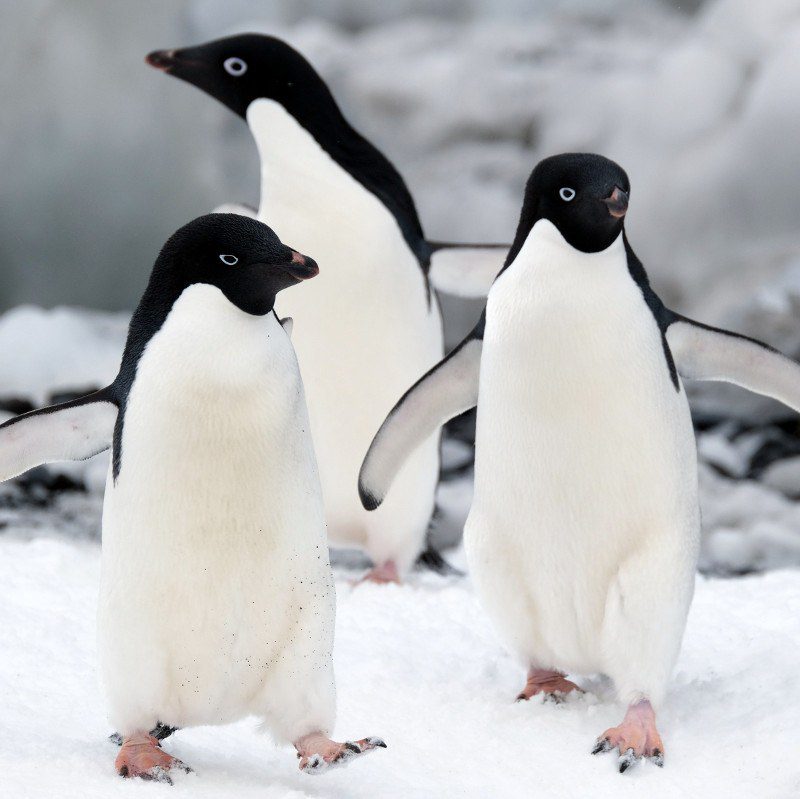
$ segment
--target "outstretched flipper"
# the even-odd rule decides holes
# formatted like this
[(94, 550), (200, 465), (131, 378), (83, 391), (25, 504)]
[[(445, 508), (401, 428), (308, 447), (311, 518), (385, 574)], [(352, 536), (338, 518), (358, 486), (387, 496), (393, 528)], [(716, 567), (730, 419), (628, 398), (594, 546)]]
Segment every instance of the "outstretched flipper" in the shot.
[(14, 477), (36, 466), (57, 461), (84, 460), (111, 447), (118, 408), (110, 388), (105, 388), (99, 391), (69, 402), (29, 412), (9, 420), (0, 426), (0, 481)]
[(376, 434), (366, 455), (359, 474), (359, 493), (362, 503), (367, 510), (374, 510), (381, 504), (395, 476), (413, 450), (438, 429), (443, 423), (477, 405), (480, 362), (483, 340), (484, 318), (465, 340), (410, 388), (396, 404)]
[(212, 213), (216, 213), (225, 214), (230, 213), (255, 219), (257, 219), (257, 209), (254, 208), (245, 204), (231, 203), (225, 203), (213, 209)]
[(771, 397), (800, 412), (800, 365), (764, 343), (732, 332), (708, 326), (675, 314), (674, 319), (667, 328), (666, 337), (678, 371), (683, 378), (695, 380), (710, 380), (730, 382), (760, 394)]
[(439, 242), (428, 242), (430, 249), (430, 263), (428, 275), (431, 285), (437, 290), (450, 295), (468, 298), (486, 298), (494, 280), (504, 265), (510, 244), (463, 244)]

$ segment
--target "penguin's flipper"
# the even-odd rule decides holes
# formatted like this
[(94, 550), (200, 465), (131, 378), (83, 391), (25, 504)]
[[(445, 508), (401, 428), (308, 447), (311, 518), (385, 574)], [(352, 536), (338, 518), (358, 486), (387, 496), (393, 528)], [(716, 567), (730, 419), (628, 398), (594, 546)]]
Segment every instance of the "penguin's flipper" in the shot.
[(675, 320), (667, 328), (666, 337), (679, 373), (683, 378), (695, 380), (710, 380), (730, 382), (760, 394), (772, 397), (800, 413), (800, 365), (768, 345), (757, 340), (721, 329), (708, 326), (675, 314)]
[(468, 298), (486, 298), (494, 280), (503, 267), (510, 245), (506, 244), (467, 244), (436, 242), (428, 242), (430, 250), (430, 265), (428, 275), (431, 285), (437, 290), (450, 295)]
[(293, 328), (293, 318), (288, 316), (278, 320), (290, 339), (292, 334)]
[(394, 478), (412, 451), (439, 428), (443, 423), (477, 405), (480, 362), (482, 348), (483, 318), (474, 331), (447, 356), (427, 373), (404, 394), (386, 418), (370, 445), (359, 474), (359, 493), (362, 503), (367, 510), (374, 510), (381, 504)]
[(72, 401), (32, 411), (11, 419), (0, 425), (0, 481), (7, 480), (41, 464), (69, 460), (84, 460), (111, 447), (118, 408), (110, 389), (106, 388)]
[(225, 203), (213, 209), (212, 213), (228, 213), (235, 214), (255, 219), (257, 219), (257, 209), (254, 208), (245, 204), (233, 203)]

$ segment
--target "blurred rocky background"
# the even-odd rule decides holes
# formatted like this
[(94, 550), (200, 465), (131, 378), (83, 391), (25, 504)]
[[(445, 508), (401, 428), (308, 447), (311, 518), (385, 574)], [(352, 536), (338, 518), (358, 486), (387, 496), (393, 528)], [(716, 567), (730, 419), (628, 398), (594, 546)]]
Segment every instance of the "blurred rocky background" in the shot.
[[(407, 179), (430, 238), (507, 242), (514, 232), (525, 178), (539, 158), (565, 150), (596, 150), (622, 163), (633, 184), (628, 233), (663, 298), (680, 312), (757, 336), (797, 358), (800, 352), (800, 0), (714, 0), (686, 2), (659, 0), (431, 0), (142, 0), (132, 3), (91, 0), (0, 0), (0, 199), (0, 415), (107, 382), (115, 374), (127, 320), (162, 241), (184, 222), (225, 201), (257, 202), (258, 156), (244, 123), (197, 90), (145, 67), (143, 57), (151, 49), (185, 45), (246, 29), (281, 35), (304, 52), (324, 75), (351, 121), (389, 155)], [(690, 386), (699, 439), (704, 525), (703, 569), (731, 574), (800, 563), (800, 426), (791, 411), (731, 386)], [(78, 534), (96, 535), (105, 466), (101, 457), (82, 465), (42, 469), (0, 491), (0, 526), (39, 534), (55, 525)], [(442, 540), (456, 538), (469, 495), (468, 442), (468, 423), (447, 444), (453, 478), (442, 488)], [(444, 299), (451, 344), (481, 308)]]

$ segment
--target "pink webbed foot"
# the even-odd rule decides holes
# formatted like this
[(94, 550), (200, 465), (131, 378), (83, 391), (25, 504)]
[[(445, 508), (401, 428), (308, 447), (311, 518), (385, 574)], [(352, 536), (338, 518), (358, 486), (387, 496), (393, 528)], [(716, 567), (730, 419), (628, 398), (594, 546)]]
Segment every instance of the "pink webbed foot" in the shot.
[(354, 583), (354, 586), (367, 582), (378, 584), (401, 584), (402, 581), (399, 574), (396, 563), (392, 560), (388, 560), (381, 564), (375, 566), (370, 570), (361, 578)]
[(573, 691), (583, 693), (582, 689), (558, 671), (530, 668), (525, 688), (517, 697), (517, 701), (526, 701), (539, 694), (545, 694), (548, 699), (557, 702), (562, 701), (564, 696)]
[(172, 780), (169, 774), (170, 769), (179, 769), (188, 773), (192, 769), (181, 761), (165, 752), (161, 747), (157, 738), (143, 732), (124, 737), (120, 751), (115, 761), (116, 772), (121, 776), (129, 778), (137, 777), (147, 780), (152, 780), (172, 784)]
[(664, 746), (655, 724), (655, 712), (648, 700), (641, 700), (629, 706), (623, 721), (619, 726), (608, 729), (599, 737), (591, 753), (596, 754), (617, 749), (619, 757), (618, 762), (619, 773), (623, 773), (631, 766), (640, 761), (642, 757), (646, 757), (659, 767), (664, 767)]
[(298, 740), (295, 744), (300, 770), (308, 774), (320, 774), (330, 769), (346, 765), (355, 758), (379, 748), (386, 748), (386, 744), (381, 738), (373, 736), (355, 741), (335, 742), (322, 733), (312, 733)]

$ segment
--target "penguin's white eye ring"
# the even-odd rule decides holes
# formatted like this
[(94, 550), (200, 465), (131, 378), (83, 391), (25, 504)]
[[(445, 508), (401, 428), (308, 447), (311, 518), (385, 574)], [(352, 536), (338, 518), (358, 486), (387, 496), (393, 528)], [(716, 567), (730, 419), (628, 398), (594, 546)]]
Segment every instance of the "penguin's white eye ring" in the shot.
[(576, 193), (574, 189), (569, 187), (562, 187), (559, 191), (560, 198), (566, 202), (569, 202), (574, 199)]
[(239, 57), (229, 57), (223, 63), (224, 68), (231, 76), (238, 77), (244, 74), (247, 70), (247, 63)]
[(239, 258), (234, 255), (228, 254), (220, 254), (219, 258), (225, 265), (232, 266), (238, 263)]

